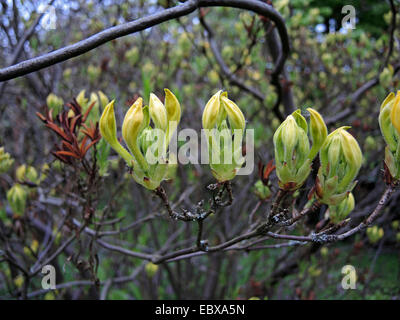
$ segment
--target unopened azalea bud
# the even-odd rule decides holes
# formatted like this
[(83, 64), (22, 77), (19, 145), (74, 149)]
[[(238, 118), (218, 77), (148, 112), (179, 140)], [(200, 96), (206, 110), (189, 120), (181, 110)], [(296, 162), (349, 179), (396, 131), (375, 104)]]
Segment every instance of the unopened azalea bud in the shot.
[[(204, 109), (202, 121), (207, 139), (207, 144), (209, 151), (210, 164), (211, 170), (215, 178), (221, 182), (230, 180), (234, 178), (244, 162), (244, 158), (242, 155), (242, 143), (245, 124), (245, 119), (243, 114), (237, 105), (232, 101), (227, 98), (227, 92), (219, 91), (211, 97)], [(227, 121), (229, 121), (229, 128)]]
[[(166, 103), (168, 106), (168, 110), (154, 94), (151, 95), (150, 102), (151, 107), (146, 106), (142, 107), (143, 102), (142, 98), (138, 98), (126, 113), (122, 127), (122, 136), (133, 156), (128, 152), (118, 143), (113, 145), (110, 141), (107, 140), (111, 145), (127, 162), (133, 169), (130, 175), (134, 178), (135, 181), (150, 190), (156, 189), (163, 180), (167, 179), (169, 166), (168, 162), (167, 149), (169, 142), (165, 140), (167, 132), (172, 132), (176, 129), (176, 125), (172, 129), (167, 122), (167, 118), (171, 117), (175, 124), (180, 121), (180, 106), (175, 96), (166, 88)], [(102, 118), (107, 116), (109, 109), (109, 105), (104, 110)], [(150, 127), (150, 118), (152, 118), (155, 128)], [(107, 123), (101, 119), (100, 124), (100, 128)], [(113, 124), (115, 125), (115, 118), (112, 111)], [(164, 113), (164, 115), (160, 117), (160, 113)]]
[(266, 200), (266, 199), (270, 198), (272, 192), (271, 191), (269, 187), (263, 184), (264, 183), (260, 180), (258, 180), (254, 186), (254, 190), (256, 195), (262, 200)]
[(57, 115), (61, 111), (63, 104), (63, 100), (54, 94), (52, 93), (51, 93), (47, 96), (46, 101), (46, 103), (49, 109), (53, 110), (53, 115)]
[(331, 221), (331, 222), (336, 224), (344, 220), (350, 213), (354, 208), (355, 204), (355, 202), (354, 197), (352, 193), (349, 193), (346, 198), (341, 201), (339, 205), (335, 206), (329, 206), (329, 217)]
[(143, 101), (142, 98), (138, 98), (135, 102), (130, 108), (127, 112), (124, 119), (122, 127), (122, 135), (131, 152), (140, 166), (144, 170), (148, 170), (148, 165), (139, 149), (138, 140), (139, 135), (143, 127), (144, 117), (142, 105)]
[(400, 91), (398, 91), (396, 96), (394, 93), (390, 93), (383, 102), (380, 109), (379, 119), (379, 123), (381, 131), (387, 145), (385, 149), (385, 163), (389, 170), (392, 177), (397, 180), (400, 179), (400, 115), (399, 117), (400, 109)]
[(279, 184), (282, 189), (291, 190), (296, 190), (302, 185), (308, 176), (311, 170), (311, 161), (308, 157), (310, 150), (309, 141), (307, 135), (308, 126), (306, 121), (299, 111), (301, 110), (297, 110), (288, 116), (284, 122), (277, 129), (273, 137), (275, 156), (276, 168), (276, 172), (279, 180)]
[(340, 132), (342, 139), (342, 144), (343, 154), (347, 163), (347, 172), (342, 181), (340, 182), (339, 187), (344, 186), (350, 183), (357, 175), (362, 164), (362, 153), (358, 143), (354, 137), (349, 133), (345, 130), (341, 130)]
[(237, 129), (244, 130), (245, 128), (245, 119), (243, 114), (239, 107), (232, 101), (228, 99), (226, 95), (221, 95), (221, 100), (223, 104), (225, 110), (227, 114), (231, 129)]
[(14, 162), (15, 161), (11, 158), (10, 154), (4, 151), (4, 147), (0, 147), (0, 174), (9, 171)]
[(159, 268), (158, 265), (155, 264), (151, 262), (148, 262), (145, 267), (145, 271), (147, 275), (149, 278), (153, 278), (154, 276), (157, 272)]
[(391, 84), (394, 72), (394, 70), (392, 66), (390, 64), (389, 66), (384, 68), (382, 72), (380, 73), (379, 78), (379, 82), (380, 86), (385, 87), (383, 88), (388, 88), (390, 85)]
[(85, 108), (88, 102), (88, 100), (85, 96), (85, 92), (86, 92), (85, 90), (81, 90), (76, 98), (77, 101), (79, 105), (83, 108)]
[(328, 256), (329, 252), (327, 247), (322, 247), (320, 251), (321, 252), (321, 256), (325, 258)]
[(383, 229), (378, 227), (379, 226), (375, 226), (367, 228), (366, 233), (370, 242), (373, 244), (377, 243), (383, 237), (384, 233)]
[(27, 193), (23, 186), (19, 184), (15, 184), (12, 188), (8, 190), (7, 195), (7, 199), (14, 213), (22, 215), (23, 214), (25, 210), (27, 197)]
[(22, 182), (27, 181), (35, 183), (38, 182), (38, 174), (35, 168), (31, 166), (28, 166), (24, 164), (24, 165), (19, 166), (16, 171), (16, 179)]
[(176, 97), (169, 89), (166, 88), (164, 89), (165, 93), (165, 109), (166, 107), (168, 121), (174, 121), (179, 122), (181, 117), (181, 109), (180, 104), (177, 98)]
[(98, 91), (99, 99), (100, 97), (101, 107), (104, 108), (105, 108), (108, 103), (109, 103), (109, 99), (108, 98), (102, 91)]
[(214, 128), (217, 123), (218, 117), (220, 110), (220, 96), (222, 92), (221, 90), (220, 90), (210, 98), (205, 107), (203, 112), (202, 119), (203, 128), (206, 129), (210, 129)]
[(385, 99), (381, 105), (380, 110), (379, 119), (379, 123), (382, 134), (387, 144), (392, 152), (395, 152), (397, 147), (397, 140), (398, 136), (396, 136), (396, 132), (391, 121), (391, 114), (395, 99), (395, 93), (390, 93)]
[(321, 115), (315, 110), (311, 108), (307, 108), (307, 110), (310, 114), (310, 133), (312, 141), (312, 147), (309, 154), (308, 158), (312, 160), (316, 155), (319, 151), (327, 136), (327, 128), (323, 119)]
[(112, 146), (117, 143), (118, 143), (117, 138), (116, 121), (114, 111), (114, 100), (112, 100), (105, 108), (102, 115), (100, 119), (99, 126), (100, 132), (103, 138)]
[(148, 148), (152, 146), (154, 142), (154, 132), (153, 128), (149, 127), (148, 127), (144, 129), (140, 135), (139, 140), (139, 142), (140, 148), (143, 153), (143, 155), (146, 155), (147, 153)]
[(153, 121), (156, 128), (163, 130), (163, 131), (167, 129), (168, 122), (167, 115), (167, 111), (164, 105), (163, 104), (155, 94), (151, 93), (150, 95), (149, 110), (150, 116)]
[(130, 148), (136, 145), (138, 136), (139, 135), (143, 120), (144, 119), (142, 107), (142, 102), (143, 102), (142, 98), (138, 98), (132, 105), (128, 110), (125, 116), (122, 127), (122, 134), (126, 143)]
[(294, 147), (295, 147), (298, 141), (298, 136), (299, 128), (293, 116), (290, 115), (283, 123), (282, 126), (281, 135), (282, 143), (284, 147), (284, 161), (289, 162), (291, 158), (293, 158)]
[(180, 104), (177, 98), (176, 97), (169, 89), (166, 88), (164, 89), (165, 93), (165, 106), (167, 113), (168, 126), (167, 129), (167, 135), (166, 139), (167, 143), (169, 143), (175, 131), (177, 126), (180, 121), (181, 115), (181, 109)]
[(397, 92), (394, 102), (393, 103), (393, 104), (390, 117), (391, 118), (391, 122), (393, 126), (396, 130), (399, 135), (400, 135), (400, 91)]
[(364, 142), (364, 147), (363, 145), (364, 150), (371, 151), (376, 149), (377, 145), (376, 139), (374, 137), (370, 136), (367, 136)]
[(357, 175), (362, 163), (362, 153), (357, 142), (353, 136), (346, 131), (347, 127), (342, 127), (329, 134), (320, 150), (320, 154), (321, 166), (318, 173), (318, 177), (316, 187), (317, 194), (321, 202), (326, 204), (335, 206), (339, 205), (348, 194), (354, 188), (355, 184), (353, 181)]
[(118, 141), (117, 137), (116, 122), (114, 111), (114, 100), (112, 100), (105, 108), (99, 122), (99, 126), (100, 132), (102, 136), (110, 145), (113, 149), (119, 153), (129, 166), (132, 166), (132, 162), (133, 158), (121, 145)]

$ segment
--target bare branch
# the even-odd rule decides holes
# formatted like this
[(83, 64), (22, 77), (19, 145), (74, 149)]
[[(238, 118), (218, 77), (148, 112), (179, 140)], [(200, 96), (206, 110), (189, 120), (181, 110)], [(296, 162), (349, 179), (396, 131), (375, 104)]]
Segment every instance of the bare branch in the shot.
[(17, 64), (0, 70), (0, 81), (6, 81), (50, 66), (83, 54), (98, 47), (103, 44), (115, 39), (144, 30), (161, 23), (187, 15), (201, 7), (212, 7), (219, 6), (230, 7), (249, 10), (269, 18), (273, 20), (278, 29), (281, 38), (283, 50), (277, 61), (275, 69), (273, 73), (273, 77), (279, 75), (282, 69), (289, 52), (289, 42), (284, 20), (280, 14), (275, 9), (268, 5), (255, 0), (190, 0), (175, 7), (167, 9), (149, 16), (141, 18), (131, 22), (107, 29), (76, 43), (32, 59), (27, 60)]

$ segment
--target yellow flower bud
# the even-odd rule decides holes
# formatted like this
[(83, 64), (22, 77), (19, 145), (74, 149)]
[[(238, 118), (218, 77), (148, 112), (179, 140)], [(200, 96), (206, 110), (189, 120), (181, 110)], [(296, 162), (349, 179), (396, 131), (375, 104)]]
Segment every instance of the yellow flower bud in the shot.
[(221, 95), (221, 100), (223, 104), (228, 117), (229, 123), (230, 125), (232, 130), (237, 129), (244, 130), (245, 126), (245, 119), (243, 114), (239, 107), (225, 95)]
[(393, 104), (390, 117), (391, 119), (392, 124), (397, 131), (397, 132), (400, 136), (400, 89), (397, 93), (394, 101)]
[(148, 262), (145, 267), (145, 271), (148, 277), (151, 278), (156, 274), (159, 268), (158, 265), (155, 264), (151, 262)]
[(132, 162), (133, 158), (122, 146), (118, 141), (117, 137), (116, 122), (114, 111), (114, 100), (112, 100), (105, 108), (99, 122), (99, 126), (100, 132), (102, 136), (110, 145), (114, 150), (120, 154), (122, 158), (126, 161), (129, 166), (132, 166)]
[(340, 133), (342, 137), (342, 146), (344, 155), (351, 167), (354, 167), (355, 175), (359, 172), (358, 171), (362, 164), (362, 154), (361, 150), (357, 141), (350, 133), (345, 130), (340, 130)]
[(99, 126), (100, 132), (104, 139), (112, 146), (118, 143), (117, 138), (116, 131), (117, 133), (116, 126), (116, 121), (114, 111), (114, 100), (112, 100), (105, 108), (102, 115), (100, 119)]
[(61, 111), (63, 104), (63, 100), (54, 94), (52, 93), (51, 93), (47, 96), (46, 101), (46, 103), (49, 109), (53, 110), (53, 115), (57, 114)]
[(385, 99), (382, 103), (380, 107), (380, 111), (381, 110), (387, 106), (391, 103), (394, 102), (395, 95), (392, 91)]
[(102, 108), (106, 108), (104, 107), (109, 103), (109, 99), (108, 98), (102, 91), (98, 91), (98, 94), (100, 98), (101, 106)]
[(176, 97), (169, 89), (166, 88), (164, 89), (165, 93), (165, 106), (167, 113), (168, 125), (167, 130), (165, 147), (168, 147), (167, 146), (170, 141), (172, 136), (176, 129), (176, 127), (180, 121), (181, 115), (181, 109), (180, 104), (177, 98)]
[(164, 89), (165, 93), (165, 106), (167, 114), (168, 121), (174, 121), (179, 122), (181, 117), (181, 109), (180, 104), (177, 98), (176, 97), (169, 89), (166, 88)]
[(380, 109), (379, 120), (380, 129), (383, 136), (387, 145), (385, 152), (385, 163), (389, 170), (392, 177), (396, 179), (400, 179), (400, 91), (398, 91), (396, 96), (394, 93), (390, 93), (383, 102)]
[(307, 110), (310, 114), (310, 133), (312, 140), (312, 145), (308, 158), (312, 160), (316, 155), (321, 147), (327, 136), (327, 128), (323, 119), (321, 115), (315, 110), (311, 108), (307, 108)]
[(89, 99), (85, 98), (85, 90), (81, 90), (77, 97), (76, 98), (77, 101), (79, 105), (83, 108), (85, 108), (88, 102), (88, 100)]
[(127, 112), (124, 119), (122, 127), (122, 135), (131, 152), (143, 170), (148, 170), (148, 165), (143, 156), (139, 148), (138, 143), (138, 138), (139, 134), (143, 128), (144, 116), (142, 106), (143, 101), (142, 98), (138, 98), (135, 102), (130, 108)]
[(167, 111), (164, 105), (163, 104), (155, 94), (151, 93), (150, 95), (149, 110), (150, 116), (156, 128), (160, 129), (164, 131), (167, 129), (168, 122), (167, 117)]
[(203, 128), (206, 129), (210, 129), (214, 128), (215, 124), (217, 123), (218, 117), (220, 110), (221, 105), (220, 104), (220, 96), (222, 92), (222, 90), (220, 90), (210, 98), (205, 107), (203, 112), (202, 119)]

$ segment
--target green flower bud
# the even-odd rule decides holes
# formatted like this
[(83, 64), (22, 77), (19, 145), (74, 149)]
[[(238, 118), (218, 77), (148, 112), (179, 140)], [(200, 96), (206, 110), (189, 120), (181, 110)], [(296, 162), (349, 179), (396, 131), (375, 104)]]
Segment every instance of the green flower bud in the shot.
[(355, 204), (355, 202), (354, 197), (352, 193), (350, 193), (338, 204), (340, 205), (334, 206), (329, 206), (328, 213), (328, 215), (331, 221), (332, 222), (336, 224), (344, 220), (350, 213), (354, 208)]
[(362, 153), (357, 142), (352, 135), (345, 130), (349, 127), (342, 127), (329, 134), (321, 148), (320, 155), (321, 166), (318, 172), (318, 176), (316, 184), (317, 195), (322, 203), (335, 206), (339, 205), (351, 191), (355, 185), (353, 181), (357, 175), (362, 163)]
[(380, 108), (379, 121), (380, 128), (383, 136), (386, 142), (389, 147), (391, 152), (395, 152), (397, 148), (399, 137), (396, 133), (396, 131), (391, 121), (391, 114), (395, 99), (395, 93), (390, 93), (385, 99), (382, 104)]
[(308, 126), (306, 121), (299, 111), (301, 110), (297, 110), (288, 116), (284, 122), (277, 129), (273, 137), (275, 157), (276, 167), (276, 171), (279, 181), (280, 188), (287, 190), (295, 190), (299, 188), (307, 178), (311, 170), (311, 159), (308, 159), (310, 151), (310, 144), (307, 135)]
[(147, 275), (149, 278), (153, 278), (157, 272), (159, 268), (158, 265), (155, 264), (151, 262), (148, 262), (145, 267), (145, 271)]
[(14, 184), (12, 188), (8, 190), (7, 195), (7, 199), (14, 213), (22, 215), (23, 214), (25, 210), (27, 197), (27, 193), (25, 189), (19, 184)]
[(393, 67), (390, 65), (387, 67), (385, 67), (379, 76), (379, 83), (382, 87), (387, 88), (390, 86), (393, 77), (394, 71)]
[(387, 145), (385, 152), (385, 163), (389, 170), (392, 177), (396, 179), (396, 180), (400, 179), (400, 108), (400, 91), (398, 91), (396, 95), (394, 93), (390, 93), (383, 102), (380, 109), (379, 119), (379, 123), (381, 131)]
[(394, 100), (390, 116), (392, 125), (393, 125), (396, 130), (397, 134), (400, 135), (400, 91), (398, 91)]
[(266, 199), (270, 198), (272, 192), (271, 191), (269, 187), (263, 184), (264, 183), (260, 180), (259, 180), (255, 183), (254, 187), (254, 191), (257, 196), (262, 200), (266, 200)]
[(383, 229), (381, 228), (377, 228), (379, 227), (375, 225), (375, 226), (368, 228), (367, 227), (366, 233), (369, 240), (372, 244), (374, 244), (378, 242), (383, 237), (384, 233)]
[(3, 173), (5, 173), (9, 171), (14, 162), (15, 161), (11, 158), (10, 154), (4, 151), (4, 147), (0, 147), (0, 174)]
[(244, 157), (242, 157), (242, 144), (245, 125), (245, 119), (243, 113), (235, 103), (227, 98), (227, 92), (219, 91), (213, 95), (204, 108), (202, 121), (206, 136), (209, 154), (210, 166), (213, 175), (217, 180), (221, 182), (230, 180), (234, 178), (244, 162)]
[(327, 257), (329, 253), (328, 248), (326, 247), (322, 247), (320, 251), (321, 252), (321, 256), (325, 258), (327, 258)]
[[(163, 180), (167, 179), (169, 165), (166, 153), (170, 141), (166, 141), (166, 130), (172, 134), (175, 130), (176, 126), (180, 119), (180, 104), (174, 95), (166, 88), (166, 108), (154, 94), (150, 95), (150, 108), (146, 106), (142, 107), (143, 99), (139, 97), (126, 113), (122, 127), (122, 136), (133, 156), (122, 147), (118, 142), (116, 138), (116, 127), (113, 106), (114, 101), (107, 105), (100, 120), (100, 131), (107, 141), (126, 161), (133, 168), (132, 175), (135, 181), (148, 189), (153, 190), (157, 188)], [(156, 127), (155, 129), (150, 126), (150, 115)], [(174, 122), (174, 126), (170, 128), (170, 122)], [(160, 113), (165, 115), (160, 117)], [(156, 157), (149, 159), (150, 156)]]

